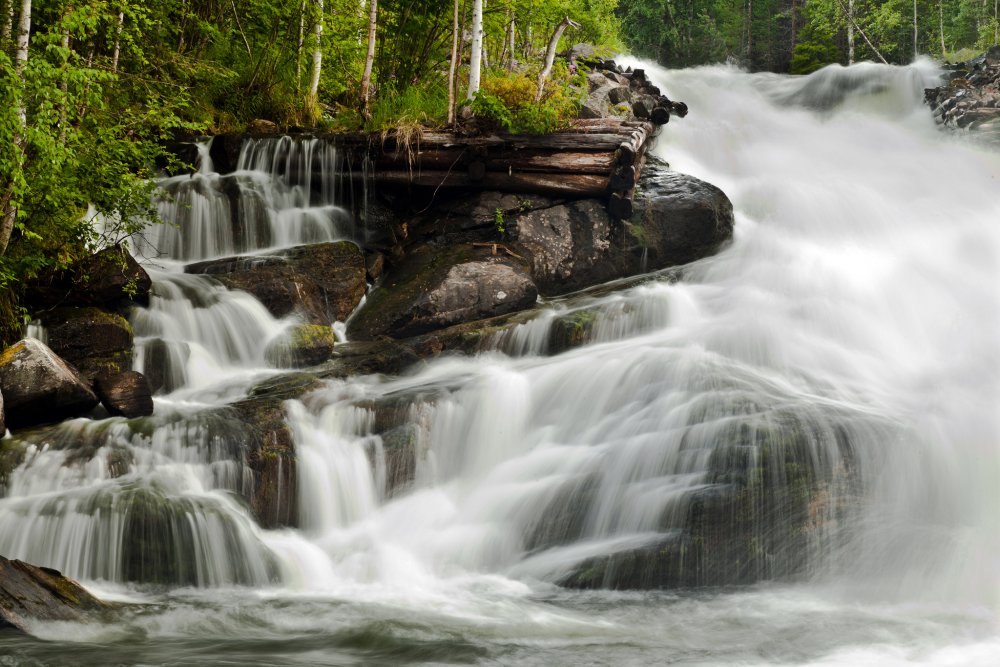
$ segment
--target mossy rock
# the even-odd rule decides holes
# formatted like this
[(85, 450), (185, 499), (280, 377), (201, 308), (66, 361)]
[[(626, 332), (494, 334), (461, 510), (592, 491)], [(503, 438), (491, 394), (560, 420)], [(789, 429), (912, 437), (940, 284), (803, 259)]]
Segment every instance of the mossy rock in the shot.
[(311, 324), (300, 324), (292, 327), (269, 344), (265, 352), (265, 357), (270, 365), (279, 368), (298, 368), (318, 365), (331, 357), (337, 339), (331, 326)]

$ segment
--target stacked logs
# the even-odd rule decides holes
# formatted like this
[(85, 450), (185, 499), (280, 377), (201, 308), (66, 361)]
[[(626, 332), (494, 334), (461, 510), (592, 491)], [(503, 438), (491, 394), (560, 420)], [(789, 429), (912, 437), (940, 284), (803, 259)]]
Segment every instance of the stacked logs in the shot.
[[(354, 168), (352, 178), (361, 179), (367, 170), (379, 187), (445, 189), (460, 188), (567, 197), (609, 197), (609, 210), (618, 217), (631, 216), (631, 196), (642, 169), (646, 150), (657, 129), (652, 122), (607, 118), (577, 121), (567, 130), (547, 135), (498, 135), (466, 137), (444, 132), (423, 132), (419, 136), (404, 138), (390, 134), (373, 146), (354, 145), (354, 155), (368, 161), (365, 169)], [(363, 143), (363, 138), (339, 137), (338, 143)]]

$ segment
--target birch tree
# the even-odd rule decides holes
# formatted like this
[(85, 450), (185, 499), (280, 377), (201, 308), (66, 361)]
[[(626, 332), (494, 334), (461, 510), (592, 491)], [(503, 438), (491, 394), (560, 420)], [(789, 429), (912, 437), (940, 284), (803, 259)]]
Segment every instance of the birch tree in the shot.
[(314, 27), (315, 42), (313, 54), (313, 63), (309, 94), (310, 101), (314, 103), (318, 100), (318, 95), (322, 64), (322, 40), (323, 26), (324, 4), (324, 0), (316, 0), (317, 17)]
[(369, 0), (370, 10), (369, 16), (366, 59), (361, 84), (361, 105), (362, 113), (367, 117), (369, 114), (369, 106), (371, 79), (375, 54), (377, 22), (377, 0)]
[[(5, 255), (17, 216), (18, 210), (14, 198), (24, 158), (26, 125), (27, 121), (24, 94), (19, 89), (16, 93), (16, 124), (13, 134), (13, 163), (9, 172), (5, 177), (6, 183), (0, 199), (0, 255)], [(15, 79), (19, 82), (23, 81), (24, 70), (28, 60), (32, 9), (32, 0), (23, 0), (21, 10), (14, 66)]]
[(472, 35), (470, 57), (470, 64), (469, 83), (467, 95), (467, 99), (473, 99), (480, 87), (483, 44), (483, 0), (472, 0), (472, 22), (471, 29)]

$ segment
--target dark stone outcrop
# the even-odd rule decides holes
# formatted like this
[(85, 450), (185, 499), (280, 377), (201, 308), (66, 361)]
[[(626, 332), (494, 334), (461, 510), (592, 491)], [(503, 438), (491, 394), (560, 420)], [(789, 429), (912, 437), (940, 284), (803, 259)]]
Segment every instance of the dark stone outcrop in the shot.
[(597, 284), (624, 274), (628, 270), (616, 259), (617, 250), (614, 246), (612, 222), (603, 203), (599, 200), (587, 199), (530, 212), (513, 218), (518, 246), (531, 260), (531, 274), (541, 293), (547, 296), (566, 293)]
[(655, 270), (700, 259), (716, 252), (721, 244), (731, 238), (734, 224), (733, 209), (730, 200), (718, 187), (689, 175), (651, 166), (644, 173), (634, 203), (634, 213), (625, 230), (631, 246), (640, 248), (645, 258), (645, 266), (639, 268), (644, 271)]
[[(741, 421), (719, 435), (719, 445), (713, 448), (703, 488), (690, 492), (680, 509), (672, 508), (663, 515), (661, 535), (637, 544), (627, 544), (602, 555), (584, 559), (557, 583), (574, 588), (644, 589), (744, 585), (766, 580), (789, 579), (802, 574), (808, 563), (808, 554), (820, 543), (829, 528), (848, 521), (855, 508), (848, 500), (855, 491), (856, 481), (844, 466), (851, 463), (849, 444), (841, 427), (835, 427), (835, 442), (818, 443), (830, 425), (791, 412), (774, 414), (763, 422)], [(823, 466), (830, 450), (840, 447), (840, 465)], [(579, 539), (576, 533), (562, 536), (566, 543)], [(586, 511), (587, 503), (576, 502), (577, 512)]]
[(490, 249), (467, 245), (457, 245), (444, 247), (427, 245), (416, 250), (386, 278), (384, 283), (370, 294), (365, 304), (349, 324), (349, 338), (367, 340), (383, 335), (404, 338), (461, 323), (518, 311), (532, 306), (537, 300), (537, 291), (522, 262), (510, 256), (492, 256)]
[(699, 179), (651, 164), (641, 180), (631, 219), (621, 227), (611, 218), (600, 200), (581, 200), (515, 216), (512, 220), (517, 248), (531, 259), (531, 274), (541, 293), (547, 296), (563, 294), (612, 280), (689, 262), (712, 254), (732, 235), (733, 219), (732, 204), (720, 189)]
[(257, 385), (251, 390), (248, 397), (233, 404), (224, 410), (227, 416), (235, 419), (245, 446), (245, 462), (254, 474), (254, 482), (248, 492), (247, 499), (255, 519), (263, 528), (296, 527), (298, 520), (297, 462), (292, 432), (285, 418), (284, 401), (299, 398), (321, 385), (314, 375), (302, 373), (292, 373), (272, 378)]
[(95, 392), (110, 415), (132, 418), (152, 415), (154, 407), (150, 385), (143, 374), (136, 371), (129, 370), (118, 374), (98, 377), (94, 384)]
[(948, 66), (947, 80), (943, 85), (925, 90), (925, 101), (931, 108), (937, 122), (952, 128), (965, 128), (1000, 141), (1000, 46), (994, 46), (981, 56), (966, 62)]
[(0, 438), (2, 438), (6, 430), (6, 424), (4, 406), (4, 402), (3, 397), (2, 390), (0, 390)]
[(270, 342), (264, 356), (273, 367), (283, 368), (315, 366), (331, 358), (335, 343), (335, 337), (332, 327), (313, 324), (291, 326), (280, 338)]
[(187, 266), (185, 270), (190, 273), (211, 275), (229, 288), (247, 291), (261, 301), (275, 317), (283, 317), (297, 311), (309, 324), (328, 325), (333, 321), (344, 321), (361, 300), (366, 288), (366, 267), (364, 255), (356, 244), (345, 241), (300, 246), (261, 256), (241, 256), (196, 263)]
[(8, 428), (15, 429), (37, 424), (49, 423), (86, 414), (99, 403), (98, 398), (77, 371), (56, 355), (49, 347), (37, 340), (28, 338), (20, 341), (0, 353), (0, 390), (4, 395)]
[(111, 310), (121, 310), (135, 303), (147, 303), (152, 281), (148, 274), (125, 249), (119, 246), (112, 246), (86, 258), (64, 271), (48, 274), (27, 284), (26, 301), (32, 311), (69, 306), (84, 307), (93, 306)]
[(29, 633), (32, 622), (71, 621), (83, 621), (96, 619), (112, 609), (110, 605), (96, 598), (76, 582), (54, 569), (36, 566), (17, 560), (10, 560), (0, 555), (0, 630), (11, 629)]
[(127, 320), (119, 314), (92, 307), (60, 308), (45, 313), (40, 320), (47, 330), (49, 347), (57, 354), (75, 367), (90, 383), (100, 377), (119, 374), (131, 369), (133, 350), (133, 331)]

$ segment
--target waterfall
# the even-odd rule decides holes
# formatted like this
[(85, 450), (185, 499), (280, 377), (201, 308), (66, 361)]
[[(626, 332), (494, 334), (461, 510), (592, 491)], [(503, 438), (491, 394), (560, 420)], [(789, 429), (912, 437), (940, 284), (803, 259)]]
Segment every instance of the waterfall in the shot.
[[(487, 341), (478, 356), (439, 359), (398, 377), (369, 376), (318, 382), (305, 396), (277, 406), (296, 450), (295, 461), (280, 459), (277, 480), (295, 465), (295, 516), (266, 529), (256, 523), (251, 500), (263, 474), (248, 457), (255, 435), (233, 418), (232, 404), (268, 375), (262, 346), (294, 321), (273, 318), (250, 296), (178, 269), (191, 261), (355, 235), (340, 202), (337, 149), (316, 140), (269, 139), (246, 142), (234, 175), (215, 174), (204, 145), (198, 174), (164, 178), (161, 213), (178, 225), (146, 234), (161, 256), (150, 306), (133, 314), (139, 367), (164, 376), (155, 419), (75, 421), (6, 438), (0, 452), (23, 451), (0, 496), (0, 553), (60, 568), (82, 579), (210, 589), (168, 600), (172, 613), (210, 619), (221, 635), (269, 638), (260, 650), (288, 658), (291, 627), (305, 646), (407, 646), (377, 659), (410, 662), (461, 659), (565, 664), (663, 661), (765, 664), (992, 664), (998, 651), (1000, 434), (999, 154), (936, 128), (920, 97), (937, 72), (928, 62), (907, 67), (831, 67), (806, 77), (749, 74), (724, 66), (672, 71), (645, 65), (650, 78), (692, 112), (666, 128), (655, 150), (675, 168), (717, 184), (734, 200), (735, 242), (717, 255), (689, 265), (556, 300)], [(167, 613), (139, 627), (155, 636), (175, 637)], [(606, 589), (660, 586), (679, 592), (630, 594)], [(267, 593), (218, 592), (235, 584), (267, 588)]]

